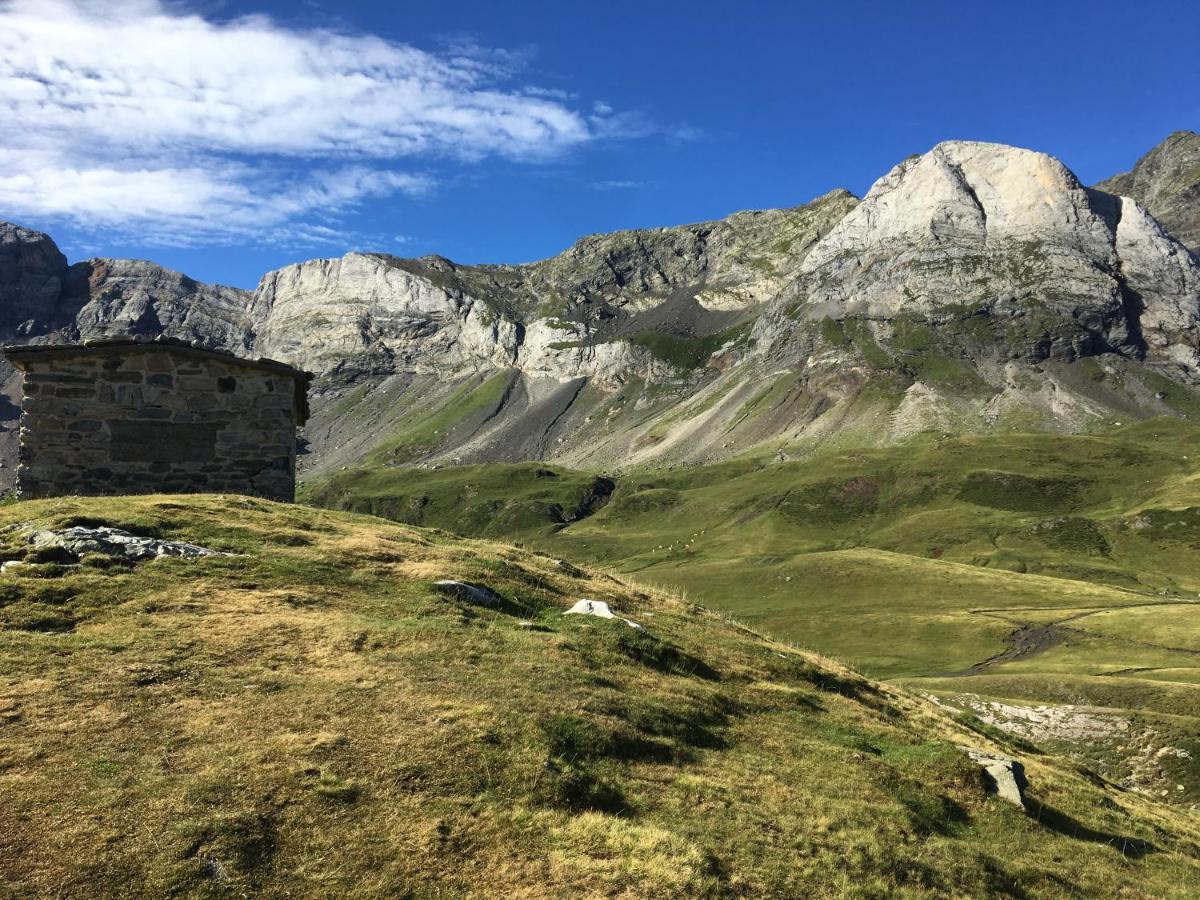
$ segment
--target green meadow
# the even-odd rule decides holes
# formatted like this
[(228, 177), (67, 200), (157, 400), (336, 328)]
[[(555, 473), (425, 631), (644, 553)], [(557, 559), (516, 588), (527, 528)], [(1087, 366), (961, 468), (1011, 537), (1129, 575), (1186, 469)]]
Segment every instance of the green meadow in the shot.
[[(896, 448), (843, 451), (786, 462), (751, 457), (717, 465), (608, 473), (616, 488), (601, 506), (591, 502), (599, 475), (544, 464), (352, 469), (305, 485), (307, 501), (471, 535), (501, 538), (671, 590), (778, 637), (829, 655), (877, 678), (893, 680), (952, 699), (962, 694), (1116, 709), (1164, 735), (1200, 734), (1194, 697), (1200, 671), (1200, 428), (1182, 421), (1161, 419), (1090, 435), (1011, 434), (924, 440)], [(1172, 800), (1200, 801), (1200, 769), (1195, 756), (1173, 768)]]

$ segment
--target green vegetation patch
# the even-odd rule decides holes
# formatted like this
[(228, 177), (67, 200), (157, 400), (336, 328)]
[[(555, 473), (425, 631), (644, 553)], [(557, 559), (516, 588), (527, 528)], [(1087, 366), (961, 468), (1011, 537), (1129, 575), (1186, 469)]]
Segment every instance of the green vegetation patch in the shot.
[(645, 348), (658, 358), (680, 369), (693, 370), (704, 366), (713, 353), (730, 341), (745, 339), (749, 332), (752, 323), (743, 323), (704, 337), (680, 336), (658, 331), (643, 332), (631, 335), (627, 339), (631, 344)]
[(370, 458), (375, 463), (397, 464), (411, 461), (436, 450), (448, 441), (452, 428), (471, 419), (500, 403), (511, 377), (509, 373), (499, 372), (481, 383), (467, 381), (456, 390), (447, 401), (423, 415), (419, 415), (409, 421), (402, 421), (390, 436), (381, 442), (371, 453)]
[(1053, 477), (1034, 476), (1004, 471), (976, 471), (968, 474), (961, 485), (957, 496), (964, 501), (996, 509), (1046, 513), (1074, 508), (1083, 489), (1083, 479), (1070, 476)]

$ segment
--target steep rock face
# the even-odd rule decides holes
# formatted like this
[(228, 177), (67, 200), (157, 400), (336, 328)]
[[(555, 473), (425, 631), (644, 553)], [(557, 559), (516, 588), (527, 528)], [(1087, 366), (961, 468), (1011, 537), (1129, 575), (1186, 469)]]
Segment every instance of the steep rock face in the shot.
[(0, 222), (0, 332), (12, 337), (19, 329), (26, 333), (32, 333), (52, 325), (68, 262), (52, 239), (44, 234), (9, 223)]
[(246, 316), (251, 294), (240, 289), (200, 283), (182, 274), (147, 261), (123, 259), (93, 259), (70, 267), (65, 278), (61, 307), (72, 317), (66, 331), (71, 339), (111, 335), (163, 334), (217, 348), (243, 352), (249, 348), (251, 324)]
[(1084, 188), (1065, 166), (1045, 154), (993, 144), (950, 141), (898, 165), (874, 185), (861, 204), (817, 244), (803, 262), (797, 279), (760, 322), (756, 333), (764, 350), (788, 342), (794, 320), (862, 320), (886, 346), (896, 325), (921, 320), (935, 326), (970, 319), (977, 339), (966, 350), (1035, 361), (1051, 357), (1067, 360), (1111, 350), (1197, 368), (1197, 326), (1200, 321), (1200, 273), (1195, 260), (1134, 203)]
[(847, 190), (835, 190), (805, 205), (788, 209), (740, 212), (722, 220), (678, 227), (619, 232), (586, 237), (558, 256), (526, 267), (531, 290), (545, 298), (560, 298), (568, 305), (581, 302), (602, 302), (617, 307), (651, 308), (676, 290), (692, 292), (702, 307), (713, 309), (741, 309), (769, 300), (791, 279), (810, 248), (858, 203)]
[(256, 291), (249, 312), (255, 324), (255, 348), (260, 354), (280, 358), (318, 373), (345, 372), (361, 373), (403, 371), (441, 373), (468, 368), (503, 367), (514, 363), (518, 342), (518, 326), (493, 313), (483, 302), (443, 279), (438, 282), (412, 272), (385, 256), (351, 253), (339, 259), (308, 261), (267, 274)]
[(1131, 171), (1114, 176), (1096, 185), (1097, 189), (1113, 194), (1129, 197), (1141, 203), (1169, 233), (1196, 254), (1200, 254), (1200, 133), (1181, 131), (1171, 135), (1139, 160)]
[(532, 376), (566, 380), (591, 377), (613, 387), (632, 377), (668, 377), (671, 367), (624, 337), (650, 331), (668, 331), (688, 338), (721, 330), (747, 310), (772, 298), (791, 277), (805, 254), (857, 201), (845, 191), (837, 191), (795, 209), (738, 213), (725, 220), (667, 229), (622, 232), (585, 238), (559, 256), (523, 266), (460, 266), (435, 255), (411, 261), (379, 254), (350, 253), (340, 259), (308, 261), (265, 275), (249, 308), (256, 351), (344, 381), (390, 374), (463, 374), (490, 368), (515, 367)]
[(0, 221), (0, 333), (23, 340), (76, 340), (105, 335), (163, 334), (229, 350), (247, 350), (251, 334), (247, 311), (251, 294), (235, 288), (204, 284), (148, 261), (98, 258), (70, 265), (50, 236)]
[(299, 365), (318, 373), (302, 469), (314, 473), (369, 458), (384, 464), (544, 459), (591, 467), (713, 461), (749, 452), (789, 455), (821, 447), (896, 443), (928, 431), (1081, 430), (1153, 415), (1200, 416), (1200, 273), (1195, 259), (1134, 200), (1084, 188), (1065, 166), (1044, 154), (991, 144), (950, 142), (900, 164), (876, 183), (862, 203), (840, 190), (793, 209), (740, 213), (716, 222), (586, 237), (557, 257), (525, 265), (459, 265), (435, 255), (414, 260), (361, 252), (289, 266), (266, 275), (254, 293), (200, 284), (147, 262), (96, 259), (69, 267), (47, 237), (10, 227), (0, 292), (26, 340), (60, 340), (115, 333), (165, 333)]

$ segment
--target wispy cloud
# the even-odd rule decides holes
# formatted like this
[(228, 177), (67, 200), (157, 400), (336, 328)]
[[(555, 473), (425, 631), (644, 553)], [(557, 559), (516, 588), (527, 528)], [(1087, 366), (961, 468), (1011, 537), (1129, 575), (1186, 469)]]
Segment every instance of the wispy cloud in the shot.
[(590, 182), (589, 187), (594, 190), (606, 191), (617, 190), (637, 190), (647, 187), (646, 182), (635, 180), (600, 180), (602, 181)]
[(436, 188), (428, 169), (434, 160), (477, 161), (493, 156), (528, 162), (552, 158), (583, 143), (621, 131), (610, 112), (585, 114), (569, 107), (570, 94), (512, 83), (523, 66), (523, 54), (460, 43), (434, 53), (368, 35), (293, 29), (260, 15), (221, 22), (176, 11), (156, 0), (0, 0), (0, 216), (58, 218), (86, 228), (124, 229), (163, 243), (230, 240), (297, 241), (337, 226), (337, 215), (366, 200), (398, 193), (421, 194)]

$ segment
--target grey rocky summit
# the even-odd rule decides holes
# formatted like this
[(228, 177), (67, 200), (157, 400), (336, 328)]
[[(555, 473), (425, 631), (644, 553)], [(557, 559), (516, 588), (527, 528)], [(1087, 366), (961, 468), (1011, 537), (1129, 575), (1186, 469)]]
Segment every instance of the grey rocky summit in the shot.
[(1192, 131), (1180, 131), (1174, 133), (1140, 159), (1131, 171), (1111, 177), (1096, 186), (1099, 190), (1132, 198), (1144, 206), (1166, 230), (1194, 253), (1200, 254), (1200, 135)]

